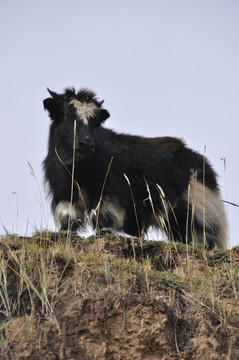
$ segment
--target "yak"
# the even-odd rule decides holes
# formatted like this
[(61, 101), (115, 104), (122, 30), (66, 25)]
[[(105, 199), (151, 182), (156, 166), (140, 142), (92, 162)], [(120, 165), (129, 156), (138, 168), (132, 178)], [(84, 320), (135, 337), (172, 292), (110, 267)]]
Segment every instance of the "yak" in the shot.
[(45, 179), (49, 186), (49, 191), (52, 197), (52, 208), (57, 229), (76, 231), (84, 229), (87, 220), (98, 233), (109, 232), (121, 232), (138, 237), (143, 236), (151, 226), (159, 228), (171, 240), (187, 243), (194, 241), (209, 249), (216, 247), (224, 250), (227, 244), (226, 217), (215, 172), (205, 157), (187, 146), (182, 139), (171, 137), (158, 137), (152, 138), (118, 133), (102, 126), (110, 115), (94, 92), (85, 88), (76, 92), (74, 88), (65, 88), (64, 93), (59, 94), (48, 89), (50, 96), (43, 101), (44, 108), (48, 111), (51, 121), (47, 155), (43, 163)]

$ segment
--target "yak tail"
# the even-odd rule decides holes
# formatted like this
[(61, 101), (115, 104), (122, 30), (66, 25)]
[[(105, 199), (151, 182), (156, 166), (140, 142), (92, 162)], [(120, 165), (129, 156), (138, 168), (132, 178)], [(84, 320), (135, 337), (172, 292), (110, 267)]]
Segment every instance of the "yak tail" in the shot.
[(204, 242), (206, 244), (215, 244), (218, 249), (225, 250), (227, 247), (227, 219), (223, 202), (222, 201), (218, 190), (212, 190), (207, 187), (200, 182), (193, 179), (190, 183), (187, 195), (187, 199), (194, 215), (195, 220), (203, 227), (203, 233), (201, 233), (201, 237), (200, 242)]

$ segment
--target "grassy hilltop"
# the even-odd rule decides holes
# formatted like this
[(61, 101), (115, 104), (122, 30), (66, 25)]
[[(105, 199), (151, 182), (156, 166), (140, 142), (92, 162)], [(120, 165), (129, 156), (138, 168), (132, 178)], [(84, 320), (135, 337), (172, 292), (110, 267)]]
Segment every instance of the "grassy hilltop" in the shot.
[(239, 358), (239, 247), (223, 252), (215, 250), (207, 251), (203, 249), (176, 243), (146, 241), (112, 235), (84, 239), (74, 234), (42, 232), (30, 237), (23, 237), (8, 235), (1, 238), (0, 247), (1, 256), (0, 283), (0, 359), (61, 359), (108, 360), (139, 359), (151, 360), (182, 359), (220, 359), (235, 360)]

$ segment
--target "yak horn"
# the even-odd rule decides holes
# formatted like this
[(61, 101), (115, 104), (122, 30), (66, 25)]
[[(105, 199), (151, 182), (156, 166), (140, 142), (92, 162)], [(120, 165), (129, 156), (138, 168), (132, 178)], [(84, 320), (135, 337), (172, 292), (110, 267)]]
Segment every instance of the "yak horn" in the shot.
[(99, 103), (101, 107), (104, 102), (104, 100), (103, 100), (99, 102)]
[(48, 88), (47, 89), (48, 93), (52, 96), (53, 99), (55, 99), (59, 96), (58, 95), (57, 93), (52, 91)]

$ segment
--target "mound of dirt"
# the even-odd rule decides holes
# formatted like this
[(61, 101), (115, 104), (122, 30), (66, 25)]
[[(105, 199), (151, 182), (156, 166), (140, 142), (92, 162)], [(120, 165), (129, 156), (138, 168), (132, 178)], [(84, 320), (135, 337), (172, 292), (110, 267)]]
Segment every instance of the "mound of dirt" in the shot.
[(191, 249), (182, 244), (169, 244), (161, 242), (142, 241), (112, 235), (102, 238), (83, 239), (75, 235), (71, 236), (53, 233), (41, 233), (31, 238), (9, 237), (1, 240), (0, 247), (2, 261), (0, 303), (2, 309), (0, 313), (1, 344), (0, 359), (39, 359), (54, 360), (58, 359), (111, 360), (135, 359), (153, 360), (183, 359), (198, 360), (227, 359), (234, 360), (239, 359), (239, 341), (238, 270), (230, 273), (232, 267), (239, 269), (239, 249), (235, 248), (230, 252), (205, 251), (201, 249)]

